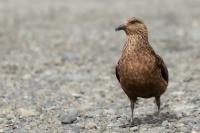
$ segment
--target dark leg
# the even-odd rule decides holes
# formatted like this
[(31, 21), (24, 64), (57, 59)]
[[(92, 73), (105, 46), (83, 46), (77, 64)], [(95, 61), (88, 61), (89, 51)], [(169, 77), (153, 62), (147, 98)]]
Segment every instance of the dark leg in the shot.
[(159, 116), (160, 112), (160, 104), (161, 106), (160, 100), (160, 96), (157, 97), (155, 97), (155, 102), (157, 106), (158, 110), (157, 114), (158, 112), (158, 116)]
[(133, 116), (134, 108), (135, 100), (130, 100), (131, 112), (131, 125), (135, 124), (134, 123)]
[(131, 115), (131, 123), (119, 126), (123, 128), (129, 127), (133, 127), (135, 125), (134, 122), (133, 116), (134, 110), (134, 105), (137, 99), (130, 99)]

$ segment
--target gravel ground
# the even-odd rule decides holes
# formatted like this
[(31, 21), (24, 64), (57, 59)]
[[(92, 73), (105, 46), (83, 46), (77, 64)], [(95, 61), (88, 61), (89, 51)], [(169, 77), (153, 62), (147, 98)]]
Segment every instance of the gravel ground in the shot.
[[(141, 1), (127, 0), (123, 1), (119, 0), (102, 1), (96, 0), (61, 0), (57, 1), (53, 0), (1, 0), (0, 3), (0, 117), (0, 132), (32, 133), (41, 132), (93, 133), (100, 132), (112, 133), (133, 132), (144, 133), (169, 132), (196, 133), (200, 132), (200, 40), (200, 19), (199, 14), (200, 0), (150, 0), (139, 0)], [(114, 71), (114, 67), (117, 61), (120, 56), (125, 37), (124, 33), (115, 33), (114, 28), (123, 22), (126, 17), (135, 16), (140, 18), (145, 21), (149, 29), (150, 41), (155, 50), (163, 57), (169, 69), (170, 80), (167, 92), (162, 96), (162, 108), (160, 118), (155, 115), (155, 106), (152, 99), (145, 100), (140, 98), (135, 110), (135, 120), (137, 126), (129, 128), (121, 128), (118, 126), (128, 123), (131, 115), (128, 98), (121, 89), (115, 77)]]

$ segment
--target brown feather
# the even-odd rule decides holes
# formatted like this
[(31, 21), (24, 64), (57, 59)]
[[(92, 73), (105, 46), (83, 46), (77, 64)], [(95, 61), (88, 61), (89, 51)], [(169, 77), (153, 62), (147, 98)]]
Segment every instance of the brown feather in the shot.
[(116, 65), (115, 69), (115, 73), (116, 77), (120, 83), (120, 78), (118, 73), (118, 69)]
[(158, 62), (158, 67), (160, 67), (162, 76), (164, 80), (168, 83), (169, 78), (168, 74), (168, 70), (162, 58), (158, 55), (157, 54), (157, 58), (159, 63)]

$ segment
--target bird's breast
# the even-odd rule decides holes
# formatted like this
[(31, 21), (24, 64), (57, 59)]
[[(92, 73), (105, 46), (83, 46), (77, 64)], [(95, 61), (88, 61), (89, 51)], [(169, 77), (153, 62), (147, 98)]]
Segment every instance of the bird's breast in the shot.
[(122, 55), (122, 56), (119, 63), (119, 74), (121, 78), (127, 82), (129, 82), (137, 84), (137, 85), (144, 84), (144, 82), (147, 82), (152, 76), (155, 70), (155, 60), (153, 56), (143, 53), (138, 53), (134, 54), (131, 55), (129, 54), (126, 55)]

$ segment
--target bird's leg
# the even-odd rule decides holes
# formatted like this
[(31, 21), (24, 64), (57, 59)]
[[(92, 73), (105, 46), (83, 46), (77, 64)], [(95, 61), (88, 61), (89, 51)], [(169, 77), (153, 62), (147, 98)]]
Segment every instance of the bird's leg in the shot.
[(134, 105), (137, 99), (130, 99), (131, 115), (131, 122), (129, 124), (121, 125), (120, 127), (124, 128), (129, 127), (133, 127), (135, 125), (134, 122), (133, 116), (134, 110)]
[(131, 121), (130, 126), (134, 126), (134, 116), (133, 118), (134, 112), (134, 107), (135, 103), (137, 100), (137, 98), (133, 98), (135, 99), (130, 99), (130, 103), (131, 111)]
[(134, 124), (133, 116), (134, 108), (134, 104), (135, 102), (131, 100), (130, 102), (131, 110), (131, 125)]
[(159, 117), (160, 111), (160, 107), (161, 103), (160, 100), (160, 96), (156, 96), (158, 97), (155, 97), (155, 102), (157, 106), (158, 110), (157, 114)]

